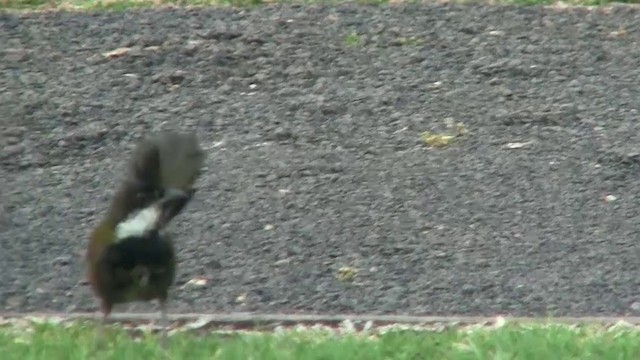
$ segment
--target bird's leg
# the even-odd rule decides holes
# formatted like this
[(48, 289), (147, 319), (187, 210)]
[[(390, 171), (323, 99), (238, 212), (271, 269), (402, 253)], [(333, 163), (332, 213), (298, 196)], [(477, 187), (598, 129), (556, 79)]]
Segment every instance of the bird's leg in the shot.
[(109, 317), (112, 309), (112, 305), (106, 302), (103, 302), (102, 308), (103, 312), (103, 315), (101, 327), (101, 333), (103, 337), (106, 337), (106, 328), (109, 322)]
[(167, 301), (166, 297), (158, 299), (160, 310), (160, 316), (161, 336), (161, 347), (165, 350), (167, 350), (167, 330), (168, 326), (167, 305)]
[(108, 324), (110, 314), (112, 309), (112, 305), (104, 300), (101, 305), (102, 311), (103, 314), (98, 337), (97, 342), (99, 348), (106, 344), (106, 328)]

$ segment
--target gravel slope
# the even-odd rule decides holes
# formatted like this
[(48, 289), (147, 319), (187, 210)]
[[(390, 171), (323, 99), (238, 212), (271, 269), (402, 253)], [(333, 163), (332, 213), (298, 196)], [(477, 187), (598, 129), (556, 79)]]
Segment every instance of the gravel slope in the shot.
[[(133, 143), (147, 131), (163, 128), (196, 129), (210, 157), (198, 197), (172, 228), (179, 236), (180, 272), (172, 312), (233, 311), (356, 313), (571, 315), (625, 314), (639, 311), (638, 208), (640, 74), (639, 11), (628, 6), (599, 11), (447, 5), (376, 7), (347, 5), (336, 7), (268, 7), (245, 10), (171, 10), (100, 14), (63, 14), (0, 15), (0, 107), (4, 219), (0, 242), (0, 307), (10, 311), (93, 311), (96, 307), (83, 278), (82, 256), (88, 231), (103, 211)], [(470, 133), (444, 149), (428, 149), (419, 137), (423, 131), (443, 132), (448, 117), (463, 122)], [(354, 282), (342, 282), (335, 277), (342, 265), (359, 269)], [(110, 60), (100, 54), (121, 47), (131, 47), (126, 55)], [(184, 285), (198, 276), (209, 280), (203, 287)], [(504, 147), (509, 143), (526, 143), (519, 149)], [(152, 309), (140, 303), (135, 309)]]

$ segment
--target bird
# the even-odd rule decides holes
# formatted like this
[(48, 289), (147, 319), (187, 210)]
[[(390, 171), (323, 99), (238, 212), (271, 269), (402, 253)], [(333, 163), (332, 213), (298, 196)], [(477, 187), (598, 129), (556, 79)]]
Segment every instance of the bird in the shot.
[(167, 305), (169, 290), (175, 281), (176, 261), (174, 237), (164, 229), (187, 205), (193, 198), (196, 191), (194, 185), (202, 170), (205, 156), (194, 134), (166, 131), (148, 136), (137, 145), (129, 162), (124, 179), (114, 194), (106, 214), (90, 233), (88, 247), (85, 257), (88, 264), (87, 279), (100, 304), (102, 315), (102, 334), (115, 304), (137, 301), (158, 301), (160, 308), (160, 319), (162, 323), (162, 345), (166, 345)]

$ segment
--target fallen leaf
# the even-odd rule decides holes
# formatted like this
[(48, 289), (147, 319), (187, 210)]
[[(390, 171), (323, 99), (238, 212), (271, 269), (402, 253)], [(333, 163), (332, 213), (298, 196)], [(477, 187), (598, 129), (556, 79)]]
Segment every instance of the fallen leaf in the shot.
[(282, 259), (275, 262), (274, 264), (275, 266), (279, 266), (288, 265), (291, 261), (291, 259), (287, 258), (286, 259)]
[(343, 266), (338, 270), (337, 274), (337, 278), (341, 281), (350, 281), (354, 279), (358, 272), (358, 270), (352, 267), (347, 266)]
[(421, 134), (422, 140), (428, 145), (432, 147), (441, 148), (446, 146), (450, 144), (454, 138), (454, 136), (443, 134), (434, 134), (430, 132), (426, 131)]
[(428, 86), (429, 89), (433, 90), (441, 88), (443, 84), (441, 81), (437, 81), (435, 82), (434, 82), (429, 85)]
[(468, 134), (469, 133), (465, 125), (461, 122), (457, 122), (454, 126), (455, 127), (456, 135), (459, 136), (464, 136)]
[(199, 287), (204, 286), (207, 284), (207, 279), (202, 277), (198, 277), (190, 280), (186, 283), (186, 285)]
[(532, 142), (528, 141), (530, 142), (517, 142), (509, 143), (505, 144), (505, 148), (512, 149), (518, 149), (526, 147), (532, 144)]
[(236, 299), (236, 302), (240, 303), (244, 303), (246, 300), (247, 295), (245, 294), (247, 293), (239, 295)]
[(355, 333), (356, 331), (356, 329), (354, 323), (349, 319), (345, 319), (341, 324), (340, 326), (342, 331), (346, 333)]
[(325, 19), (325, 20), (334, 22), (338, 20), (339, 18), (335, 15), (332, 14), (328, 15)]
[(126, 55), (131, 49), (128, 47), (122, 47), (103, 53), (102, 55), (107, 58), (112, 59), (120, 57)]
[(197, 330), (203, 328), (211, 323), (212, 321), (210, 318), (206, 317), (202, 317), (197, 320), (193, 322), (191, 322), (185, 325), (184, 326), (185, 329), (193, 330)]
[(609, 38), (618, 38), (623, 37), (627, 35), (627, 31), (623, 29), (621, 29), (619, 30), (610, 32), (608, 35)]

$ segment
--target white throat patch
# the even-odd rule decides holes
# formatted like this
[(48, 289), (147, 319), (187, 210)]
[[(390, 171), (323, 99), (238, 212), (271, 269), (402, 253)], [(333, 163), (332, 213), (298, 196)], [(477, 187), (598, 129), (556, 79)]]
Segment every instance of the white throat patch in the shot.
[(161, 215), (160, 210), (157, 206), (150, 206), (143, 209), (131, 216), (126, 220), (118, 224), (116, 228), (116, 237), (117, 241), (132, 236), (141, 236), (143, 235), (155, 227)]

